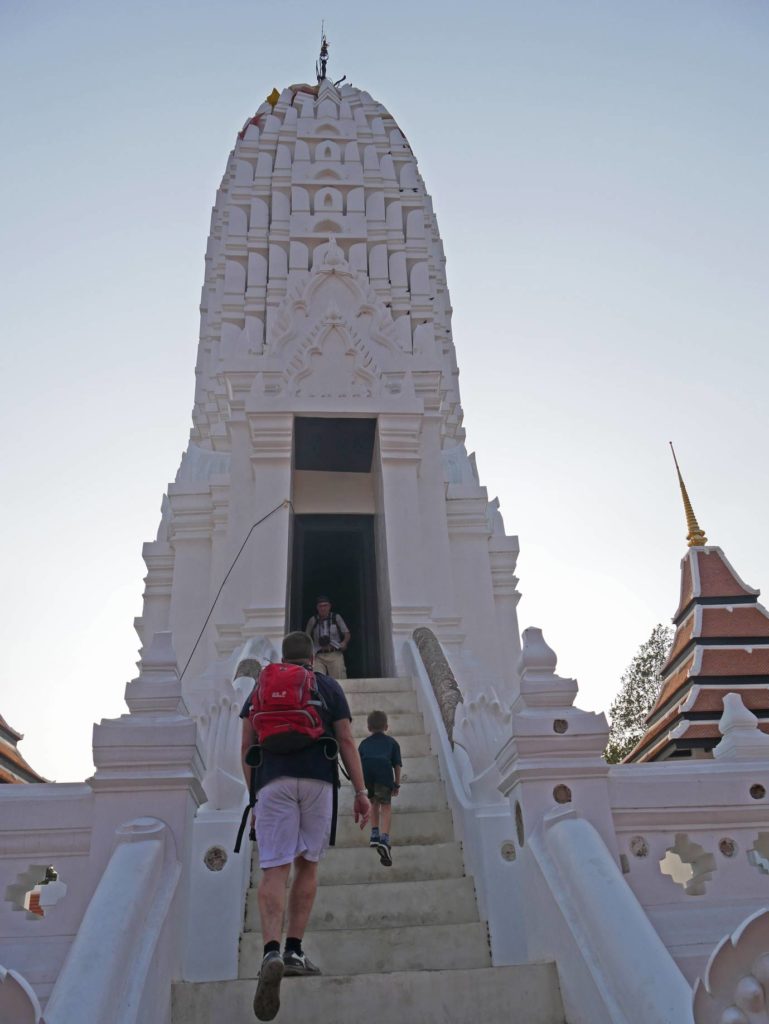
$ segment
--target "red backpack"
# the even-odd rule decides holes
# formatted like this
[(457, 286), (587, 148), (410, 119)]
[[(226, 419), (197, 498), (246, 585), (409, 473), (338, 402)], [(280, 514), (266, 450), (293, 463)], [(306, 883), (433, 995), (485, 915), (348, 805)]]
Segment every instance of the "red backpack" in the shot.
[(276, 753), (292, 753), (309, 747), (323, 735), (325, 727), (319, 711), (325, 706), (318, 690), (314, 672), (300, 665), (285, 663), (268, 664), (261, 672), (252, 696), (249, 719), (256, 734), (258, 745), (268, 751)]

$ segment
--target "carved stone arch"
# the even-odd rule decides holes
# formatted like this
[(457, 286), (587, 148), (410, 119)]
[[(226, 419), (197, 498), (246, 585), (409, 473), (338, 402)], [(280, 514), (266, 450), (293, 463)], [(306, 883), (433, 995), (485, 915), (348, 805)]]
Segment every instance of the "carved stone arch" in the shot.
[(318, 324), (292, 359), (287, 372), (286, 391), (293, 397), (338, 399), (343, 398), (372, 398), (381, 388), (381, 371), (352, 325), (344, 320), (338, 310), (330, 307), (322, 321)]
[(324, 166), (312, 174), (315, 181), (327, 180), (342, 181), (343, 179), (343, 174), (337, 168)]
[(308, 337), (315, 337), (319, 324), (330, 323), (331, 309), (337, 321), (345, 323), (360, 345), (361, 353), (367, 352), (366, 361), (373, 358), (384, 373), (404, 371), (404, 349), (400, 342), (397, 328), (390, 311), (373, 288), (366, 274), (352, 268), (332, 235), (328, 242), (317, 246), (312, 255), (312, 269), (309, 276), (295, 281), (278, 309), (267, 339), (267, 350), (279, 357), (302, 348)]
[(314, 229), (314, 233), (327, 235), (330, 234), (343, 234), (343, 229), (341, 224), (339, 221), (335, 221), (328, 219), (324, 219), (315, 225)]
[(315, 135), (340, 137), (341, 133), (340, 128), (332, 122), (328, 120), (324, 120), (317, 123), (315, 127)]

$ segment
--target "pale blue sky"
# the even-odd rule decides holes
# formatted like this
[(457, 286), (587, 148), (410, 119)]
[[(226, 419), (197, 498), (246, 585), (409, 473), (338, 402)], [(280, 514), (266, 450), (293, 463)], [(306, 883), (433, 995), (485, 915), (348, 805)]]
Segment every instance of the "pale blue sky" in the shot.
[(272, 88), (312, 78), (321, 17), (325, 17), (335, 78), (344, 74), (387, 106), (409, 138), (435, 205), (446, 249), (467, 434), (490, 496), (499, 495), (508, 531), (520, 534), (520, 626), (539, 625), (559, 655), (560, 671), (579, 678), (581, 707), (607, 710), (623, 668), (654, 625), (674, 611), (685, 531), (667, 441), (674, 438), (700, 523), (751, 585), (769, 588), (767, 449), (769, 183), (769, 3), (757, 0), (574, 0), (467, 4), (258, 2), (140, 2), (4, 0), (0, 8), (2, 282), (3, 286), (3, 570), (0, 712), (26, 736), (20, 748), (39, 771), (63, 781), (89, 774), (91, 722), (120, 712), (138, 647), (131, 620), (141, 611), (141, 544), (155, 534), (161, 495), (175, 472), (189, 432), (199, 299), (210, 206), (236, 133)]

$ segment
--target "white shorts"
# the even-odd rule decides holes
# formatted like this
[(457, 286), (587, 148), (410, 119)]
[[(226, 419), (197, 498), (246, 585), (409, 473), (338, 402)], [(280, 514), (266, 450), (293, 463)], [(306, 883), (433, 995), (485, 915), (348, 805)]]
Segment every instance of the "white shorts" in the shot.
[(255, 821), (260, 867), (264, 869), (292, 863), (299, 856), (311, 862), (319, 861), (329, 842), (333, 802), (333, 783), (312, 779), (280, 777), (271, 781), (259, 790), (255, 811)]

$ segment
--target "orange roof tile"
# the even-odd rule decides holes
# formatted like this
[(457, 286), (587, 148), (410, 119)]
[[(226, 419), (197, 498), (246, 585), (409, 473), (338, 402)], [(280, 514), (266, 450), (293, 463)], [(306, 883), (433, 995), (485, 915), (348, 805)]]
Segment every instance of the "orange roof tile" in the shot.
[(719, 607), (705, 607), (701, 609), (702, 623), (700, 634), (703, 637), (769, 637), (769, 614), (758, 605), (734, 605), (730, 609)]
[[(755, 647), (748, 649), (741, 647), (725, 648), (716, 647), (702, 649), (702, 658), (701, 665), (697, 673), (698, 676), (722, 676), (769, 675), (769, 647)], [(769, 707), (769, 690), (767, 703)]]

